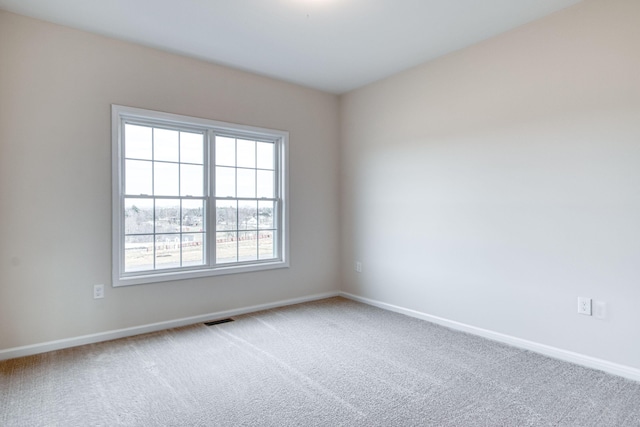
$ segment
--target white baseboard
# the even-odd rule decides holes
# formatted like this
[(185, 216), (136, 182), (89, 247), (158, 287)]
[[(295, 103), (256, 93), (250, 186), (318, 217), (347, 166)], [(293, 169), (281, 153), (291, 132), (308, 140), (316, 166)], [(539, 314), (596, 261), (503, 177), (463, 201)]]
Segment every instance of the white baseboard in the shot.
[(516, 347), (528, 350), (557, 359), (599, 370), (640, 382), (640, 369), (627, 366), (546, 345), (511, 336), (485, 329), (431, 315), (414, 310), (405, 308), (340, 291), (339, 295), (349, 299), (387, 310), (399, 313), (424, 320), (453, 329), (469, 333)]
[(472, 334), (565, 361), (606, 372), (640, 382), (640, 369), (634, 368), (585, 355), (534, 342), (465, 324), (394, 305), (344, 292), (328, 292), (308, 296), (212, 313), (116, 330), (47, 342), (43, 343), (0, 350), (0, 360), (4, 360), (89, 344), (127, 337), (229, 317), (333, 297), (340, 296), (387, 310), (399, 313)]
[(338, 296), (338, 291), (313, 295), (240, 308), (173, 320), (93, 334), (30, 345), (0, 350), (0, 360), (4, 360), (31, 355), (83, 345), (123, 338), (178, 327), (254, 312), (333, 297)]

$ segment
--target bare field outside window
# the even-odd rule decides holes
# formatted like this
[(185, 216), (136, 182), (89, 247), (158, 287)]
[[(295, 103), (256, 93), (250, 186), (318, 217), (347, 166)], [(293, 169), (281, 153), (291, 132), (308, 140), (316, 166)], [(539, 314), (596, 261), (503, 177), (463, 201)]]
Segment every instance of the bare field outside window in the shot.
[[(153, 244), (153, 236), (136, 236), (139, 241), (134, 243), (130, 238), (125, 243), (125, 265), (126, 271), (141, 271), (154, 269), (154, 257), (156, 262), (155, 269), (171, 268), (204, 265), (204, 247), (201, 233), (194, 233), (182, 235), (182, 245), (178, 240), (170, 241), (157, 241)], [(181, 263), (181, 253), (182, 255), (182, 266)]]
[(219, 263), (232, 263), (240, 261), (275, 259), (273, 231), (267, 230), (257, 232), (241, 232), (239, 237), (234, 233), (225, 232), (221, 233), (217, 233), (216, 246), (216, 261)]
[[(184, 234), (182, 245), (176, 240), (172, 241), (157, 241), (154, 245), (152, 236), (137, 236), (139, 242), (127, 241), (125, 251), (125, 263), (127, 271), (136, 271), (153, 270), (155, 257), (155, 269), (163, 269), (180, 267), (180, 258), (182, 250), (182, 266), (193, 266), (204, 265), (204, 247), (201, 234)], [(273, 231), (269, 230), (262, 230), (258, 232), (241, 232), (238, 238), (235, 233), (217, 233), (216, 246), (216, 259), (218, 263), (230, 263), (242, 261), (275, 259)]]

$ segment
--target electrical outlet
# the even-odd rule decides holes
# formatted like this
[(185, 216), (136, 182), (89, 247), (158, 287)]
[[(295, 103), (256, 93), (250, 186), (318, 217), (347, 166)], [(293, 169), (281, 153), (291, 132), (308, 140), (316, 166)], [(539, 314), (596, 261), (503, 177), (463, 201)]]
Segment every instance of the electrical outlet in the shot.
[(93, 292), (94, 290), (93, 296), (94, 294), (94, 299), (99, 299), (104, 298), (104, 285), (102, 284), (95, 284), (94, 287)]
[(578, 297), (578, 313), (581, 314), (589, 316), (593, 315), (592, 314), (592, 301), (590, 298), (582, 297)]
[(362, 273), (362, 263), (360, 261), (356, 261), (355, 264), (355, 271), (359, 273)]

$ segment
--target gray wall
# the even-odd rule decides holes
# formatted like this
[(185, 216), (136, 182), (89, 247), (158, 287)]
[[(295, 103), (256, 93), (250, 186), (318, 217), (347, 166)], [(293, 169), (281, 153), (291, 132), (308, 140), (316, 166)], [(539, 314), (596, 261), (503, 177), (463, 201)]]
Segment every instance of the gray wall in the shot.
[[(0, 11), (0, 350), (9, 348), (266, 303), (337, 290), (339, 286), (338, 249), (338, 97), (273, 80), (11, 14)], [(111, 103), (290, 131), (291, 269), (117, 288), (107, 287), (104, 300), (93, 300), (92, 287), (98, 283), (111, 283), (111, 147), (110, 108)]]
[[(640, 2), (633, 0), (589, 0), (539, 21), (345, 95), (341, 100), (341, 182), (343, 270), (343, 290), (357, 295), (485, 329), (630, 366), (640, 369), (640, 74)], [(608, 305), (605, 319), (577, 315), (577, 296), (591, 297)], [(363, 273), (355, 273), (353, 261), (362, 260)]]

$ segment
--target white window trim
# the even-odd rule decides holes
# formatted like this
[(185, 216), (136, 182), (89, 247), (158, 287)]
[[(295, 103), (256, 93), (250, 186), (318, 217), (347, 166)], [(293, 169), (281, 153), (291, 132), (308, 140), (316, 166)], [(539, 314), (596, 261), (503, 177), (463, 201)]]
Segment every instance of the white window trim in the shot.
[[(198, 278), (211, 276), (251, 272), (289, 267), (289, 250), (290, 246), (289, 217), (288, 143), (289, 133), (285, 131), (242, 125), (118, 105), (113, 104), (112, 109), (112, 283), (114, 287)], [(122, 119), (147, 120), (175, 125), (207, 129), (210, 133), (224, 133), (239, 134), (260, 139), (266, 137), (279, 140), (278, 165), (281, 205), (279, 212), (280, 218), (280, 258), (276, 260), (260, 261), (245, 264), (223, 265), (207, 265), (201, 268), (166, 271), (159, 270), (136, 273), (124, 273), (124, 212), (123, 205), (124, 183), (123, 179), (124, 159), (122, 147)], [(215, 225), (210, 211), (206, 213), (208, 247), (212, 248), (215, 241)], [(213, 168), (213, 150), (207, 150), (209, 171)], [(209, 205), (211, 209), (213, 197), (210, 190), (206, 196), (210, 201)], [(209, 188), (213, 188), (213, 177), (209, 176)]]

